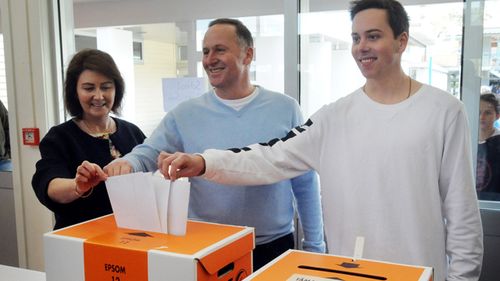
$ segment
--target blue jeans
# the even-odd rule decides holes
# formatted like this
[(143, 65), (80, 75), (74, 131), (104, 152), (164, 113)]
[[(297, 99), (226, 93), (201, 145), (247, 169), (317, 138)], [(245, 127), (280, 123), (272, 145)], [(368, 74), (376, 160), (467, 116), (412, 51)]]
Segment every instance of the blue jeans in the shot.
[(0, 171), (12, 171), (12, 163), (10, 159), (3, 159), (5, 160), (0, 160)]

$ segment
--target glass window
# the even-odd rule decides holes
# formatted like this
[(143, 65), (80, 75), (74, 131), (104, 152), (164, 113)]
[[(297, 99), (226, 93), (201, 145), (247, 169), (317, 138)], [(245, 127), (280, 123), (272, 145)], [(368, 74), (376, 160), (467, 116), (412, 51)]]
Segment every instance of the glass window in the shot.
[(9, 120), (12, 120), (8, 111), (8, 105), (7, 82), (5, 60), (5, 56), (3, 34), (0, 33), (0, 112), (0, 131), (0, 171), (12, 171), (11, 152), (11, 143), (9, 134), (10, 131)]
[(5, 62), (4, 51), (3, 34), (0, 34), (0, 100), (8, 110), (7, 89), (6, 81)]
[[(351, 21), (347, 7), (326, 7), (322, 0), (310, 0), (307, 8), (301, 7), (299, 32), (301, 40), (301, 51), (300, 55), (301, 71), (301, 105), (307, 117), (323, 105), (334, 101), (352, 92), (363, 85), (365, 80), (351, 56)], [(444, 89), (458, 97), (460, 92), (460, 74), (463, 16), (463, 2), (458, 2), (405, 6), (410, 18), (410, 42), (402, 58), (402, 63), (404, 71), (416, 80)]]
[[(169, 108), (184, 98), (204, 92), (210, 87), (201, 63), (202, 40), (211, 19), (192, 19), (188, 18), (174, 22), (148, 23), (129, 25), (109, 26), (96, 21), (92, 28), (83, 28), (78, 26), (78, 19), (81, 13), (89, 10), (93, 3), (89, 2), (74, 6), (75, 20), (75, 43), (77, 51), (84, 48), (97, 48), (112, 54), (125, 79), (126, 85), (126, 93), (121, 117), (137, 124), (149, 136)], [(255, 49), (254, 60), (251, 66), (251, 82), (278, 92), (284, 92), (284, 45), (283, 40), (284, 20), (282, 14), (271, 14), (239, 17), (231, 13), (224, 16), (238, 18), (248, 27), (254, 37)], [(176, 95), (174, 99), (164, 100), (165, 94), (172, 96), (174, 90)], [(113, 9), (112, 14), (119, 14), (121, 10)], [(116, 18), (124, 18), (124, 15), (117, 15)], [(173, 87), (182, 83), (183, 87)], [(189, 80), (197, 77), (202, 80)]]
[[(253, 35), (255, 51), (254, 56), (254, 60), (251, 66), (251, 71), (250, 75), (252, 84), (253, 83), (281, 93), (284, 91), (284, 60), (283, 38), (284, 30), (284, 20), (283, 15), (269, 15), (271, 16), (248, 17), (237, 18), (243, 22)], [(197, 28), (197, 41), (196, 39), (197, 52), (201, 53), (204, 35), (208, 28), (208, 25), (211, 20), (197, 20), (196, 24)], [(206, 76), (202, 66), (198, 73), (198, 77)]]
[(497, 47), (500, 40), (500, 20), (496, 12), (500, 9), (500, 1), (485, 1), (484, 5), (483, 44), (481, 75), (481, 89), (477, 91), (480, 92), (479, 113), (478, 140), (476, 178), (476, 186), (480, 200), (495, 201), (500, 201), (500, 124), (498, 119), (500, 116), (500, 109), (498, 105), (500, 96), (500, 48)]

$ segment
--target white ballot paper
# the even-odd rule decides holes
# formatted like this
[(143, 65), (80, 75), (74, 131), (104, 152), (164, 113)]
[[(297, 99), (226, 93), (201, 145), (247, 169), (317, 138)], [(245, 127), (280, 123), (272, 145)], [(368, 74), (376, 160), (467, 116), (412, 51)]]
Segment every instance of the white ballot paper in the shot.
[(106, 186), (115, 218), (118, 227), (158, 232), (176, 235), (185, 235), (187, 222), (188, 208), (190, 189), (190, 183), (185, 179), (173, 181), (167, 180), (160, 174), (138, 172), (119, 176), (109, 177), (106, 181)]

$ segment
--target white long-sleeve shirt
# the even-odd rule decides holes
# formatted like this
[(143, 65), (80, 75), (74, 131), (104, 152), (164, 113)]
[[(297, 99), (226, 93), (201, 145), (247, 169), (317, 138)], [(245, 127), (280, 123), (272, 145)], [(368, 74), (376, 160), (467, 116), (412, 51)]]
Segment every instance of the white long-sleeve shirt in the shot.
[(419, 91), (408, 99), (397, 104), (385, 105), (374, 102), (361, 90), (322, 108), (303, 126), (278, 141), (272, 141), (267, 145), (259, 144), (250, 146), (251, 150), (237, 153), (230, 151), (208, 150), (203, 153), (206, 163), (205, 179), (234, 184), (259, 184), (268, 183), (295, 176), (313, 167), (320, 176), (325, 229), (329, 253), (349, 256), (353, 254), (356, 236), (365, 236), (364, 258), (435, 267), (435, 280), (478, 280), (480, 273), (483, 251), (481, 222), (474, 185), (470, 146), (470, 134), (463, 104), (447, 93), (424, 84)]

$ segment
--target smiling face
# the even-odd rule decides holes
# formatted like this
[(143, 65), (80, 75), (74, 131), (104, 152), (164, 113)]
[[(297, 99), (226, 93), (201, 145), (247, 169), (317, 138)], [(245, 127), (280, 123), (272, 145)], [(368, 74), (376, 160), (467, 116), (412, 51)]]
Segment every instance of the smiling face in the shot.
[(241, 45), (237, 37), (234, 26), (227, 24), (216, 24), (209, 28), (205, 35), (203, 42), (203, 66), (208, 76), (210, 84), (216, 89), (227, 90), (249, 82), (248, 68), (253, 56), (253, 48)]
[(107, 118), (113, 106), (115, 95), (115, 85), (112, 79), (106, 77), (97, 72), (89, 70), (84, 70), (80, 75), (77, 84), (77, 91), (78, 99), (83, 110), (83, 119), (88, 120), (99, 120), (105, 118)]
[(353, 41), (351, 53), (364, 77), (370, 79), (386, 77), (394, 73), (399, 73), (401, 69), (400, 63), (402, 54), (406, 47), (408, 40), (408, 34), (404, 32), (395, 38), (392, 30), (388, 22), (387, 11), (382, 9), (367, 9), (357, 13), (353, 19), (351, 36)]

